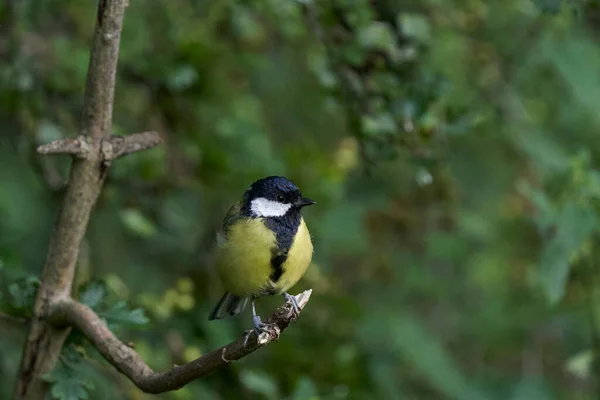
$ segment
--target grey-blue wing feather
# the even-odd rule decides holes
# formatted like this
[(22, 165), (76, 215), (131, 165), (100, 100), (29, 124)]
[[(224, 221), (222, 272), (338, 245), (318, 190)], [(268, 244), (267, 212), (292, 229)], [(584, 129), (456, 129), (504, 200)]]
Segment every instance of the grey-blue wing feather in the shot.
[(243, 202), (239, 201), (230, 208), (226, 214), (223, 220), (223, 227), (222, 229), (223, 233), (226, 237), (230, 227), (237, 221), (243, 217), (242, 212), (242, 203)]

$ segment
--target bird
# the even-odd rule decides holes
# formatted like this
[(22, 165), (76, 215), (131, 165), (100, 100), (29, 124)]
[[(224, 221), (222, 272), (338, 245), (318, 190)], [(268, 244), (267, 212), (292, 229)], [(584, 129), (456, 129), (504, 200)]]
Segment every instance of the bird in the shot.
[(299, 311), (296, 299), (287, 292), (293, 286), (303, 277), (312, 259), (313, 247), (310, 234), (301, 212), (304, 207), (316, 204), (313, 200), (302, 196), (300, 189), (284, 176), (268, 176), (253, 183), (244, 193), (241, 199), (230, 208), (223, 220), (222, 230), (217, 234), (216, 255), (216, 266), (219, 278), (226, 292), (209, 315), (209, 320), (216, 320), (239, 314), (244, 310), (249, 300), (252, 305), (252, 318), (254, 330), (258, 335), (265, 325), (257, 314), (254, 302), (257, 298), (270, 295), (284, 295), (285, 300), (290, 302), (296, 315)]

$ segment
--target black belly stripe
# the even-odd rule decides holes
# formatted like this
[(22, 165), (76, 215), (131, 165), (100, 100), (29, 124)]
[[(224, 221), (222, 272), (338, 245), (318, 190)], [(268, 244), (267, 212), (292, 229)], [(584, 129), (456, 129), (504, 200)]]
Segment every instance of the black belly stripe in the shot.
[(297, 210), (293, 209), (282, 217), (269, 218), (265, 219), (265, 223), (275, 234), (277, 242), (277, 247), (273, 248), (270, 263), (272, 271), (269, 277), (271, 281), (275, 283), (281, 278), (284, 273), (284, 269), (283, 265), (287, 259), (289, 251), (292, 245), (301, 221), (301, 213)]
[(276, 282), (280, 279), (284, 272), (283, 265), (287, 258), (287, 254), (279, 254), (277, 255), (273, 255), (270, 261), (272, 271), (270, 275), (270, 279), (272, 282)]

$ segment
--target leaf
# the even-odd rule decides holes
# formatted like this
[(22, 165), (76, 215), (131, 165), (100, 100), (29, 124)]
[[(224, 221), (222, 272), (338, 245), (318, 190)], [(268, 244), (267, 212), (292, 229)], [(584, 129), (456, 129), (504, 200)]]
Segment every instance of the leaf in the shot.
[(373, 22), (358, 32), (358, 41), (360, 45), (366, 48), (386, 51), (392, 53), (396, 46), (396, 40), (394, 32), (388, 24), (381, 22)]
[(596, 111), (598, 102), (600, 98), (600, 92), (598, 89), (600, 82), (600, 76), (598, 76), (596, 67), (600, 62), (600, 54), (598, 51), (596, 43), (588, 38), (575, 36), (560, 42), (554, 42), (549, 40), (543, 41), (541, 49), (542, 53), (553, 65), (562, 76), (568, 86), (570, 92), (573, 96), (573, 101), (577, 102), (578, 106), (587, 108), (591, 111), (591, 115), (598, 118)]
[(543, 250), (540, 270), (542, 286), (547, 299), (551, 305), (558, 303), (563, 296), (569, 270), (569, 259), (568, 254), (563, 247), (558, 239), (554, 238)]
[(364, 116), (362, 119), (362, 127), (366, 134), (392, 134), (398, 131), (397, 126), (391, 114), (387, 112), (381, 112), (373, 116)]
[(106, 288), (103, 282), (93, 281), (86, 285), (85, 290), (80, 294), (79, 299), (83, 304), (85, 304), (91, 308), (96, 308), (106, 296)]
[(519, 192), (532, 202), (536, 209), (536, 216), (535, 221), (540, 231), (544, 232), (550, 228), (556, 217), (556, 211), (550, 200), (544, 192), (533, 187), (529, 184), (523, 181), (518, 184)]
[(235, 6), (232, 21), (232, 26), (236, 34), (254, 44), (260, 44), (267, 36), (265, 28), (249, 8), (241, 6), (236, 8)]
[(332, 70), (328, 60), (325, 54), (321, 53), (311, 53), (308, 57), (308, 61), (310, 69), (317, 78), (319, 80), (320, 84), (327, 88), (332, 88), (336, 86), (338, 82), (338, 78), (336, 74)]
[(98, 313), (101, 317), (105, 318), (108, 324), (140, 325), (144, 325), (148, 323), (148, 320), (143, 309), (137, 309), (129, 310), (125, 301), (119, 301), (112, 305), (107, 311)]
[[(121, 300), (113, 303), (108, 297), (108, 292), (111, 288), (103, 281), (91, 281), (85, 285), (84, 289), (80, 294), (80, 301), (92, 308), (97, 312), (99, 316), (105, 319), (108, 326), (112, 329), (118, 328), (122, 325), (137, 326), (144, 325), (149, 322), (143, 309), (130, 309), (127, 302)], [(111, 294), (114, 292), (111, 289)]]
[(135, 209), (129, 209), (121, 212), (120, 216), (125, 226), (132, 232), (139, 236), (146, 238), (151, 237), (155, 235), (157, 231), (156, 227), (153, 222), (143, 215), (139, 210)]
[(67, 347), (65, 350), (67, 358), (71, 358), (70, 363), (60, 362), (55, 369), (44, 377), (44, 380), (51, 383), (51, 393), (53, 399), (60, 400), (71, 400), (88, 399), (88, 391), (94, 389), (94, 384), (86, 375), (80, 367), (83, 359), (81, 355), (77, 354), (73, 348)]
[(572, 251), (577, 249), (590, 235), (598, 224), (597, 218), (591, 210), (574, 203), (567, 203), (558, 217), (557, 225), (558, 231), (558, 237), (565, 247)]
[(311, 378), (305, 376), (299, 378), (296, 385), (295, 389), (291, 397), (291, 400), (314, 400), (318, 399), (318, 394), (317, 389), (314, 383)]
[(15, 281), (8, 286), (9, 302), (11, 306), (20, 310), (32, 310), (39, 281), (36, 277), (32, 276)]
[(593, 351), (588, 349), (577, 354), (568, 359), (566, 363), (565, 368), (568, 372), (580, 379), (589, 379), (591, 370), (595, 357)]
[(430, 28), (428, 20), (422, 15), (411, 13), (403, 13), (398, 16), (399, 25), (402, 31), (406, 36), (414, 38), (424, 42), (426, 42), (431, 36)]
[(193, 66), (187, 65), (181, 65), (169, 74), (167, 78), (167, 84), (169, 88), (176, 92), (185, 90), (193, 86), (197, 82), (198, 78), (198, 74), (196, 70)]
[(240, 375), (240, 379), (245, 387), (254, 392), (264, 395), (268, 399), (276, 399), (280, 398), (278, 388), (273, 378), (272, 378), (267, 374), (262, 372), (252, 371), (243, 371)]
[(52, 385), (51, 393), (53, 398), (59, 400), (69, 400), (88, 399), (88, 394), (87, 389), (93, 389), (93, 385), (89, 382), (84, 382), (74, 379), (65, 379), (57, 382)]
[(540, 270), (542, 286), (547, 299), (551, 305), (557, 304), (563, 297), (570, 267), (572, 257), (576, 255), (580, 251), (581, 247), (594, 231), (598, 222), (596, 217), (593, 212), (574, 203), (567, 203), (563, 208), (557, 218), (556, 225), (556, 235), (545, 247), (542, 254)]

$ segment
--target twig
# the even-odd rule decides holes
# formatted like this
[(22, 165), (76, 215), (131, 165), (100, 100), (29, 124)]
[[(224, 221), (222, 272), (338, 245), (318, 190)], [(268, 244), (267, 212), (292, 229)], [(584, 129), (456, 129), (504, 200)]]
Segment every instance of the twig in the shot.
[[(281, 332), (293, 321), (297, 318), (289, 302), (280, 307), (266, 320), (267, 328), (258, 338), (252, 330), (248, 335), (184, 365), (174, 366), (171, 370), (164, 372), (154, 372), (131, 347), (119, 340), (92, 309), (70, 298), (65, 298), (55, 303), (51, 309), (51, 322), (56, 326), (70, 325), (80, 330), (99, 351), (105, 359), (126, 376), (141, 390), (148, 393), (160, 393), (177, 389), (196, 379), (207, 375), (222, 366), (239, 359), (278, 339)], [(308, 290), (296, 296), (300, 311), (304, 308), (310, 298), (312, 290)]]
[(44, 145), (40, 145), (37, 149), (38, 153), (43, 155), (56, 154), (69, 154), (79, 158), (85, 158), (89, 150), (89, 146), (87, 138), (81, 136), (76, 138), (69, 138), (56, 140)]
[(152, 131), (148, 132), (144, 132), (123, 136), (114, 135), (104, 140), (102, 150), (105, 161), (113, 160), (132, 153), (152, 148), (158, 145), (162, 142), (160, 136), (157, 132)]
[(28, 322), (28, 318), (17, 317), (3, 313), (0, 313), (0, 320), (6, 321), (14, 325), (24, 325)]
[[(161, 143), (161, 138), (157, 132), (152, 131), (148, 132), (137, 133), (126, 136), (111, 135), (101, 140), (101, 155), (104, 162), (109, 162), (113, 160), (132, 153), (152, 148)], [(88, 157), (94, 139), (83, 136), (75, 138), (68, 138), (56, 140), (38, 147), (37, 152), (42, 155), (59, 154), (67, 154), (79, 158), (84, 159)]]

